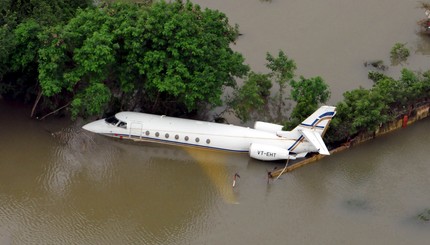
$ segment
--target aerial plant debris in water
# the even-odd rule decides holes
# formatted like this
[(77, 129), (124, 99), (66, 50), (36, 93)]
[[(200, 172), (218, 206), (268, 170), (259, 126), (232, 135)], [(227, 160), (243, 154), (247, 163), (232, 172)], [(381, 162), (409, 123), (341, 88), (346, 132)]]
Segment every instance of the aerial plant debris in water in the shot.
[(422, 221), (429, 222), (430, 220), (430, 209), (428, 209), (430, 208), (426, 209), (421, 213), (417, 216), (420, 221)]

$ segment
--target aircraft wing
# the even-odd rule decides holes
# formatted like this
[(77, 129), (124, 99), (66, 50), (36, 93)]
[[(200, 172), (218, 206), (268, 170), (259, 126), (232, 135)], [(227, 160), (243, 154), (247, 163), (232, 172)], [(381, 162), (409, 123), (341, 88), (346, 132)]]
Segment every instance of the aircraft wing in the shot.
[(300, 129), (302, 130), (299, 130), (304, 137), (314, 146), (317, 148), (319, 153), (325, 155), (330, 155), (330, 154), (320, 134), (314, 131), (304, 129)]

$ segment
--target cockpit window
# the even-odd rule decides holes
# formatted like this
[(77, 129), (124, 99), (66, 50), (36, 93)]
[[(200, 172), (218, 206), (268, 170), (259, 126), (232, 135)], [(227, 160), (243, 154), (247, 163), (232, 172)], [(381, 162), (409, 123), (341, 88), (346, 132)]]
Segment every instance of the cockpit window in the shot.
[(119, 120), (114, 116), (111, 117), (105, 119), (106, 124), (107, 123), (117, 127), (124, 128), (126, 129), (127, 127), (127, 123)]
[(106, 118), (105, 121), (106, 123), (111, 124), (115, 126), (119, 121), (115, 116), (111, 116), (113, 117)]
[(117, 126), (117, 127), (126, 128), (127, 128), (127, 123), (120, 121), (118, 125)]

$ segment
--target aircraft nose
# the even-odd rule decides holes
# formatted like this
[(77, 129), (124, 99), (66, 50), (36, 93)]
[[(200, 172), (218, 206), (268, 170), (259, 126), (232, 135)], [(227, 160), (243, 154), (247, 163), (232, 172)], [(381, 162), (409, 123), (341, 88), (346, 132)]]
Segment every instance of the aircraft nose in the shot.
[(102, 131), (104, 124), (104, 120), (99, 120), (87, 124), (82, 127), (84, 129), (88, 131), (96, 133), (100, 133)]

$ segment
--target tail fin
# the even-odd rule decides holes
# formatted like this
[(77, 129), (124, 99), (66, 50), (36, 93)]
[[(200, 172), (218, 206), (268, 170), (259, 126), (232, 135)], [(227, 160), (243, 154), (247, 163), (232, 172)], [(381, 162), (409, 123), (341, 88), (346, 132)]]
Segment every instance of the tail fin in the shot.
[(305, 129), (307, 130), (311, 130), (317, 133), (322, 137), (323, 137), (325, 133), (328, 128), (330, 122), (336, 113), (336, 107), (330, 106), (322, 106), (317, 110), (300, 124), (295, 128), (291, 131), (301, 131)]
[[(303, 136), (307, 141), (307, 142), (311, 143), (320, 154), (329, 155), (329, 152), (322, 138), (328, 128), (330, 122), (336, 113), (335, 107), (331, 106), (322, 106), (306, 119), (299, 125), (291, 131), (278, 131), (277, 134), (278, 136), (288, 138), (297, 139), (295, 144), (288, 149), (289, 150), (294, 149), (298, 142), (300, 143), (303, 139)], [(306, 152), (302, 152), (299, 154), (304, 154), (302, 157), (308, 153)]]
[(292, 132), (296, 133), (300, 133), (305, 139), (313, 145), (320, 154), (326, 155), (330, 155), (330, 154), (322, 138), (328, 128), (329, 124), (331, 120), (334, 116), (336, 114), (335, 107), (329, 106), (322, 106), (293, 130)]

